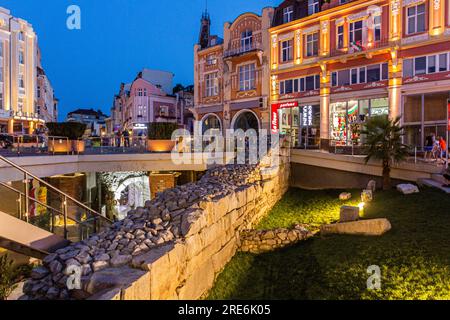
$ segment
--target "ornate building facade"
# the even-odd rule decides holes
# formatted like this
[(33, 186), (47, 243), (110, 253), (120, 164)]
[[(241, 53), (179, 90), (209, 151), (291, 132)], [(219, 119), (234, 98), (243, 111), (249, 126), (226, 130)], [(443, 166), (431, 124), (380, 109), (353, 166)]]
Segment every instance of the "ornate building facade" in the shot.
[(119, 92), (114, 98), (111, 110), (111, 133), (121, 132), (124, 130), (130, 131), (137, 135), (142, 133), (146, 135), (148, 123), (161, 122), (170, 122), (179, 124), (181, 128), (182, 126), (188, 127), (192, 126), (192, 114), (188, 111), (192, 106), (192, 88), (173, 92), (173, 79), (174, 75), (170, 72), (166, 72), (157, 70), (143, 69), (136, 77), (134, 81), (128, 84), (121, 83)]
[(227, 22), (224, 26), (224, 39), (210, 35), (210, 19), (209, 14), (205, 13), (202, 18), (200, 35), (198, 44), (194, 48), (194, 76), (195, 88), (194, 109), (197, 122), (201, 121), (203, 130), (212, 129), (217, 129), (221, 131), (228, 129), (268, 129), (270, 117), (268, 105), (268, 101), (270, 90), (270, 45), (269, 30), (273, 16), (274, 8), (264, 8), (261, 15), (250, 13), (243, 13), (231, 23)]
[(433, 132), (437, 135), (445, 136), (448, 116), (446, 112), (450, 89), (450, 4), (448, 0), (357, 0), (353, 1), (335, 0), (326, 3), (319, 0), (306, 0), (300, 1), (286, 0), (276, 9), (273, 26), (270, 30), (271, 45), (271, 127), (273, 131), (291, 134), (298, 146), (322, 144), (325, 149), (331, 144), (361, 143), (363, 138), (357, 134), (368, 118), (375, 115), (388, 114), (393, 118), (399, 116), (406, 129), (405, 143), (422, 147), (426, 136)]

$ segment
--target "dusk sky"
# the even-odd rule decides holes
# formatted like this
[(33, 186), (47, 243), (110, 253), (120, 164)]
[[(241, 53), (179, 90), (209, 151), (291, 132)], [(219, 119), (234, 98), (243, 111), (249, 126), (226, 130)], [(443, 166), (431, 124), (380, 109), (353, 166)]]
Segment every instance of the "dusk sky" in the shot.
[[(59, 120), (64, 120), (68, 111), (78, 108), (89, 108), (100, 109), (109, 114), (114, 95), (119, 91), (120, 82), (131, 82), (143, 67), (170, 71), (176, 74), (174, 84), (179, 83), (186, 85), (193, 84), (193, 46), (198, 40), (201, 13), (205, 8), (205, 0), (70, 0), (0, 0), (0, 6), (11, 10), (12, 15), (25, 19), (32, 24), (38, 35), (43, 58), (43, 65), (60, 100), (59, 113)], [(208, 8), (212, 19), (212, 33), (223, 36), (223, 24), (234, 19), (239, 15), (247, 11), (255, 12), (260, 14), (263, 7), (277, 5), (282, 0), (233, 0), (227, 1), (209, 0)], [(67, 7), (74, 4), (81, 8), (81, 30), (70, 30), (66, 28)]]

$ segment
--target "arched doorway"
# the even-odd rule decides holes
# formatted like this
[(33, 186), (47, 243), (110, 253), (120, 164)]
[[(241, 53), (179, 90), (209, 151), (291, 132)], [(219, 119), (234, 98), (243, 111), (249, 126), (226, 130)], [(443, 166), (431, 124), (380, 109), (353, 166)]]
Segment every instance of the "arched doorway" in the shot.
[(208, 114), (203, 117), (203, 118), (201, 122), (202, 124), (202, 133), (204, 134), (206, 131), (211, 130), (217, 131), (219, 134), (222, 130), (222, 124), (220, 119), (217, 115), (213, 114)]
[(242, 129), (243, 131), (247, 131), (248, 130), (253, 129), (257, 132), (259, 131), (260, 125), (259, 120), (257, 116), (253, 111), (249, 110), (243, 110), (239, 112), (234, 116), (231, 126), (231, 128), (235, 130)]

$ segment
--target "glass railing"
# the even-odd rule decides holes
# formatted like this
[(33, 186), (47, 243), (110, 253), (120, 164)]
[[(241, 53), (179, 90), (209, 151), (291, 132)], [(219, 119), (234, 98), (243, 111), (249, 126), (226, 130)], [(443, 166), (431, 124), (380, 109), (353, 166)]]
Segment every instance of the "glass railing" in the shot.
[(113, 222), (87, 206), (80, 201), (65, 193), (2, 156), (0, 156), (0, 161), (15, 169), (17, 177), (21, 177), (23, 179), (15, 182), (0, 182), (0, 189), (3, 199), (0, 203), (0, 210), (19, 219), (71, 241), (80, 241), (86, 239), (91, 235), (100, 231)]

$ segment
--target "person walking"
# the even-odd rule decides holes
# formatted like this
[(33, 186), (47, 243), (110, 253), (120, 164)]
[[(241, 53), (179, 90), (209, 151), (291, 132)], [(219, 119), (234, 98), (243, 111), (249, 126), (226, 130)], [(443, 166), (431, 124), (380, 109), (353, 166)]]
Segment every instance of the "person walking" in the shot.
[(118, 132), (117, 130), (116, 137), (116, 147), (121, 147), (121, 143), (122, 135), (120, 129)]
[(126, 130), (123, 131), (124, 142), (124, 146), (126, 147), (130, 147), (130, 135), (128, 131)]

